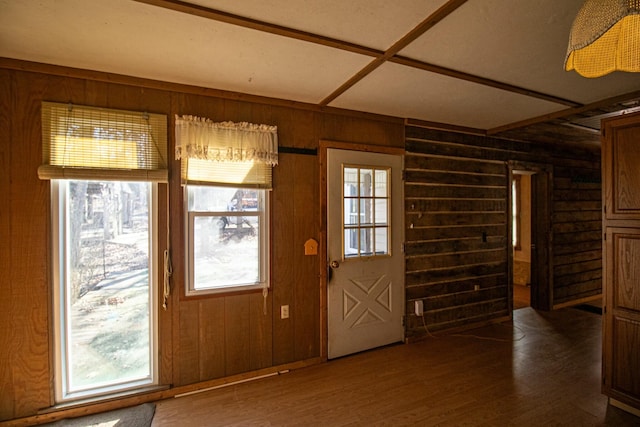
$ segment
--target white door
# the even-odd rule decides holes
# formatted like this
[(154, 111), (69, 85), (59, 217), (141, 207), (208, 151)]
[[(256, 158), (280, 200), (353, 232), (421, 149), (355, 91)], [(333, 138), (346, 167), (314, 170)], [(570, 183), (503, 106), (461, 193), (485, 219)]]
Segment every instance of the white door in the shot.
[(402, 156), (335, 149), (327, 149), (327, 239), (328, 261), (330, 265), (327, 288), (328, 320), (328, 357), (333, 358), (401, 341), (405, 338), (402, 320), (404, 312), (404, 263), (402, 251), (403, 228), (402, 165)]

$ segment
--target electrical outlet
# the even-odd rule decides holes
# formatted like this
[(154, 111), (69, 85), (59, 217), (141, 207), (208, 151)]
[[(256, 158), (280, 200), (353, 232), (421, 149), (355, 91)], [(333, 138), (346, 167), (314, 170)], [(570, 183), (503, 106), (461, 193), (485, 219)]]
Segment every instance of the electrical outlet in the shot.
[(417, 316), (422, 316), (424, 312), (423, 301), (421, 300), (416, 300), (418, 301), (414, 301), (414, 305), (415, 313)]
[(285, 319), (289, 318), (289, 305), (282, 305), (281, 308), (281, 319)]

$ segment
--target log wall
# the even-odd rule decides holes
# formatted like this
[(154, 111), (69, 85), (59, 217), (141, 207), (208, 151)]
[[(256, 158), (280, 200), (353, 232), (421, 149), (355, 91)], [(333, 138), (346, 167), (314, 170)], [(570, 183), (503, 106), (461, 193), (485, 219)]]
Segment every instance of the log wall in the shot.
[(601, 293), (600, 148), (568, 146), (559, 141), (557, 145), (536, 144), (479, 136), (460, 134), (407, 126), (406, 131), (405, 185), (406, 269), (407, 336), (424, 336), (427, 332), (419, 317), (412, 316), (414, 301), (423, 300), (426, 326), (431, 330), (447, 329), (510, 316), (509, 225), (510, 194), (509, 183), (509, 162), (523, 162), (549, 165), (553, 171), (551, 234), (552, 305), (556, 306), (596, 296)]

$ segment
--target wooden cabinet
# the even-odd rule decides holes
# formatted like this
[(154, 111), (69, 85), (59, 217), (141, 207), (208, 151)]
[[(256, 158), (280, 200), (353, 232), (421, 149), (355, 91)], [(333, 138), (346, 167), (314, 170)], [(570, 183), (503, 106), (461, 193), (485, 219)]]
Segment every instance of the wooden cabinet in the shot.
[(603, 216), (604, 243), (603, 250), (604, 323), (603, 336), (603, 392), (611, 398), (611, 403), (636, 413), (640, 413), (640, 114), (633, 114), (603, 121), (602, 154), (604, 211)]

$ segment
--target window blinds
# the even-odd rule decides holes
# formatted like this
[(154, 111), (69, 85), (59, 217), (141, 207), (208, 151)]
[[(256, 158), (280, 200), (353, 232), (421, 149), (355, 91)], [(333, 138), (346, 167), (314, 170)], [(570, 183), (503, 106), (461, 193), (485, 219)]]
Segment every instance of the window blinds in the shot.
[(40, 179), (81, 179), (168, 182), (167, 162), (167, 121), (165, 115), (47, 102), (42, 102), (43, 165), (38, 169)]
[(245, 162), (216, 161), (188, 158), (182, 158), (182, 178), (184, 183), (195, 185), (209, 185), (213, 184), (223, 186), (257, 188), (263, 188), (268, 189), (272, 187), (272, 167), (270, 164), (255, 162)]

